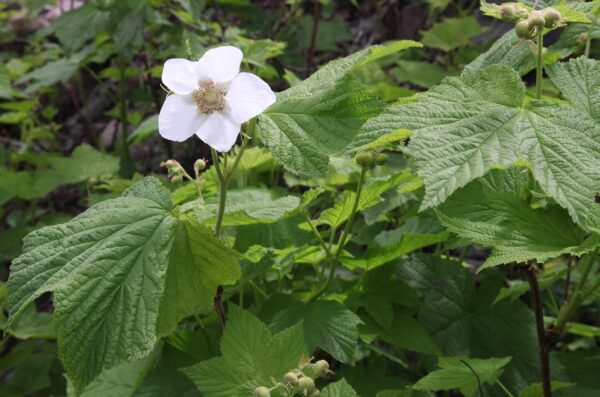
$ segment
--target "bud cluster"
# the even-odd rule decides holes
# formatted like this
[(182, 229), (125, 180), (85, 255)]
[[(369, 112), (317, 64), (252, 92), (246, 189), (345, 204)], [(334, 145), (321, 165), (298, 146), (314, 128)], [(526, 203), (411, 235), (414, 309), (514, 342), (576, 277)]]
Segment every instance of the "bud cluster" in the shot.
[(320, 360), (314, 363), (301, 364), (299, 368), (291, 370), (284, 375), (282, 382), (277, 382), (273, 379), (274, 386), (270, 387), (262, 386), (257, 387), (254, 391), (253, 397), (290, 397), (294, 396), (313, 397), (320, 397), (320, 392), (315, 385), (315, 379), (319, 378), (331, 373), (328, 362), (324, 360)]
[(185, 171), (182, 167), (178, 161), (171, 159), (164, 162), (160, 162), (160, 166), (168, 168), (167, 169), (168, 176), (171, 181), (176, 183), (182, 181), (185, 175)]
[(539, 32), (545, 28), (551, 29), (564, 25), (561, 14), (555, 8), (549, 7), (542, 10), (538, 10), (528, 11), (523, 5), (516, 3), (508, 3), (501, 5), (498, 9), (500, 15), (503, 20), (515, 23), (515, 31), (518, 37), (525, 39), (531, 39)]
[(356, 155), (355, 160), (360, 167), (369, 169), (374, 167), (376, 165), (382, 165), (386, 164), (388, 160), (388, 156), (386, 154), (377, 152), (372, 150), (368, 150), (360, 152)]

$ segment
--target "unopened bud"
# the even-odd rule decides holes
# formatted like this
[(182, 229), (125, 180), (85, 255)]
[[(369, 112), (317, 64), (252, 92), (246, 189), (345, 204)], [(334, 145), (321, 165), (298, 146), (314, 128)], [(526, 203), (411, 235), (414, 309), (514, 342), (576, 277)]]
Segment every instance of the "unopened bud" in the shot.
[(201, 171), (202, 171), (206, 169), (206, 161), (202, 159), (197, 159), (194, 164), (194, 169), (197, 176)]
[(516, 11), (514, 6), (510, 4), (505, 4), (500, 7), (499, 12), (502, 19), (506, 21), (511, 21), (515, 20), (516, 16)]
[(300, 378), (298, 383), (297, 388), (303, 395), (307, 395), (313, 392), (316, 388), (316, 387), (315, 383), (313, 379), (307, 376), (303, 376), (305, 377)]
[(299, 380), (297, 375), (296, 374), (292, 372), (289, 372), (284, 375), (284, 383), (287, 385), (297, 386)]
[(170, 180), (173, 182), (178, 182), (182, 181), (184, 176), (185, 172), (178, 161), (171, 159), (165, 162), (161, 162), (160, 165), (167, 168), (167, 172)]
[(545, 27), (548, 28), (553, 28), (559, 25), (562, 17), (559, 11), (551, 7), (542, 10), (545, 21)]
[(356, 163), (363, 168), (371, 168), (374, 166), (375, 162), (375, 156), (374, 152), (370, 151), (365, 151), (357, 154), (355, 158)]
[(254, 397), (270, 397), (270, 389), (266, 387), (262, 386), (260, 386), (256, 388), (254, 392)]
[(529, 23), (527, 20), (522, 20), (517, 23), (515, 27), (515, 31), (518, 37), (524, 39), (528, 39), (532, 38), (533, 34), (533, 30), (530, 28)]
[(540, 11), (532, 11), (529, 15), (528, 21), (530, 30), (531, 29), (537, 28), (539, 29), (543, 29), (546, 23), (546, 21), (544, 17), (544, 14)]

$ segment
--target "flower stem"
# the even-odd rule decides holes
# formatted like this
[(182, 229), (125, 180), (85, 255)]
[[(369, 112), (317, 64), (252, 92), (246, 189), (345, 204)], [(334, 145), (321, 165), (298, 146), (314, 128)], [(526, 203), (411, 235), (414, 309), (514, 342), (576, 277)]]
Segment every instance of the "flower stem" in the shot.
[(537, 46), (537, 53), (536, 62), (537, 60), (536, 69), (536, 99), (541, 99), (542, 89), (542, 84), (544, 64), (543, 55), (543, 29), (538, 29)]
[(351, 229), (357, 210), (360, 200), (360, 198), (366, 174), (367, 168), (363, 167), (361, 171), (357, 187), (355, 198), (351, 212), (345, 227), (339, 240), (335, 256), (338, 257), (346, 242), (346, 239)]
[(498, 381), (496, 382), (505, 393), (508, 397), (514, 397), (514, 396), (500, 380), (496, 380)]
[[(220, 237), (225, 208), (226, 204), (227, 190), (230, 179), (238, 165), (244, 152), (248, 145), (249, 139), (242, 133), (242, 144), (231, 167), (227, 167), (221, 168), (217, 151), (211, 148), (211, 154), (216, 171), (219, 184), (219, 199), (217, 215), (215, 226), (215, 236)], [(249, 134), (253, 134), (256, 127), (256, 120), (252, 119), (248, 124), (248, 130)]]
[(356, 193), (351, 212), (345, 227), (338, 243), (337, 248), (330, 263), (328, 276), (324, 284), (308, 299), (307, 303), (315, 300), (321, 296), (328, 288), (334, 278), (335, 270), (335, 266), (339, 256), (346, 242), (346, 238), (350, 231), (357, 211), (364, 182), (366, 175), (367, 168), (362, 168), (359, 179)]

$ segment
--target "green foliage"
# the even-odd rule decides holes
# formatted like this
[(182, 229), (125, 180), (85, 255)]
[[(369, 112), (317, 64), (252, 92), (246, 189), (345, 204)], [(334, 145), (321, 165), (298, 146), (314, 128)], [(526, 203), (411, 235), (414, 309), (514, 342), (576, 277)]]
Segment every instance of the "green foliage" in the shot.
[(229, 312), (229, 320), (222, 337), (221, 344), (222, 356), (198, 363), (182, 370), (197, 386), (205, 396), (234, 397), (240, 397), (250, 395), (259, 386), (272, 386), (272, 379), (280, 378), (292, 368), (296, 368), (303, 357), (307, 356), (308, 351), (304, 343), (304, 337), (301, 323), (286, 329), (276, 334), (272, 335), (264, 324), (251, 314), (232, 305)]
[[(142, 357), (151, 351), (159, 336), (172, 330), (180, 319), (192, 313), (195, 303), (209, 305), (217, 285), (232, 283), (239, 277), (236, 255), (222, 256), (228, 250), (205, 230), (185, 218), (178, 219), (171, 214), (172, 206), (169, 193), (156, 178), (147, 178), (131, 188), (120, 198), (100, 203), (66, 224), (39, 229), (25, 238), (24, 253), (14, 261), (9, 282), (9, 328), (38, 295), (52, 290), (55, 301), (54, 323), (57, 331), (61, 359), (78, 392), (103, 370)], [(183, 292), (194, 300), (180, 300), (179, 282), (187, 287)], [(139, 328), (137, 320), (142, 318), (144, 326)]]
[(301, 321), (308, 349), (313, 350), (318, 347), (326, 351), (337, 360), (344, 363), (352, 363), (354, 359), (354, 353), (358, 340), (357, 325), (361, 322), (357, 316), (341, 304), (334, 301), (317, 301), (303, 305), (298, 302), (281, 311), (273, 320), (272, 326), (276, 331)]
[(383, 108), (383, 103), (369, 93), (347, 74), (354, 69), (383, 57), (408, 48), (421, 46), (417, 43), (412, 41), (402, 41), (383, 46), (374, 46), (342, 59), (331, 62), (300, 84), (278, 94), (277, 102), (259, 117), (259, 128), (261, 139), (269, 148), (275, 157), (287, 170), (299, 175), (321, 175), (325, 173), (331, 156), (343, 151), (367, 120), (380, 113)]
[[(519, 189), (518, 182), (510, 179), (518, 179), (519, 175), (515, 171), (502, 176), (502, 171), (491, 171), (485, 178), (471, 183), (454, 194), (441, 206), (438, 216), (442, 223), (451, 231), (462, 237), (481, 245), (494, 247), (494, 251), (479, 270), (492, 266), (513, 262), (524, 263), (533, 260), (543, 262), (567, 253), (579, 256), (596, 249), (600, 243), (598, 236), (589, 236), (572, 222), (567, 212), (558, 206), (552, 205), (547, 208), (532, 208), (528, 200), (520, 195), (514, 188)], [(513, 182), (513, 189), (508, 189), (503, 185), (506, 181)]]
[(481, 384), (494, 384), (500, 377), (503, 369), (510, 361), (510, 357), (503, 358), (473, 359), (457, 357), (439, 357), (438, 364), (440, 369), (430, 373), (416, 383), (413, 387), (418, 390), (431, 391), (435, 391), (455, 389), (459, 389), (463, 395), (468, 397), (476, 395)]
[(507, 167), (517, 164), (529, 167), (542, 190), (567, 210), (576, 223), (587, 229), (600, 230), (600, 208), (593, 203), (595, 192), (592, 186), (600, 182), (596, 170), (600, 165), (600, 148), (595, 137), (600, 130), (596, 123), (568, 106), (547, 101), (531, 101), (524, 104), (524, 87), (517, 73), (505, 67), (495, 66), (461, 78), (449, 78), (441, 85), (420, 96), (417, 101), (391, 109), (391, 116), (399, 124), (414, 132), (409, 145), (409, 153), (419, 176), (423, 178), (427, 191), (421, 208), (436, 206), (446, 200), (451, 193), (478, 177), (485, 175), (492, 167)]
[[(600, 242), (600, 136), (599, 1), (524, 0), (519, 17), (501, 4), (469, 2), (248, 1), (136, 0), (49, 3), (41, 0), (0, 2), (0, 330), (0, 396), (195, 397), (199, 396), (344, 397), (431, 397), (435, 394), (543, 397), (542, 379), (550, 382), (555, 396), (597, 397), (600, 356), (596, 343), (600, 328), (595, 323), (600, 287), (597, 271)], [(184, 143), (167, 142), (158, 135), (159, 115), (166, 96), (160, 86), (164, 63), (169, 58), (199, 59), (208, 49), (231, 44), (244, 52), (240, 71), (256, 74), (279, 94), (270, 109), (242, 126), (241, 143), (226, 153), (214, 153), (194, 136)], [(528, 20), (519, 39), (511, 26), (531, 11), (554, 6), (564, 18), (552, 22), (536, 16), (541, 32), (531, 31)], [(551, 375), (541, 374), (537, 318), (544, 320)], [(226, 173), (226, 190), (215, 163)], [(170, 182), (151, 176), (169, 173)], [(421, 37), (421, 44), (403, 37)]]
[(96, 176), (118, 172), (119, 166), (119, 158), (101, 153), (89, 146), (84, 144), (75, 149), (71, 157), (47, 157), (46, 161), (49, 167), (35, 170), (34, 172), (20, 171), (0, 170), (0, 189), (6, 191), (9, 196), (15, 196), (25, 199), (30, 199), (43, 197), (58, 186), (80, 182)]
[(422, 33), (422, 37), (421, 42), (426, 46), (443, 50), (444, 51), (450, 51), (456, 48), (469, 44), (471, 38), (477, 36), (487, 30), (479, 25), (474, 17), (470, 16), (469, 17), (449, 18), (432, 26), (432, 28)]

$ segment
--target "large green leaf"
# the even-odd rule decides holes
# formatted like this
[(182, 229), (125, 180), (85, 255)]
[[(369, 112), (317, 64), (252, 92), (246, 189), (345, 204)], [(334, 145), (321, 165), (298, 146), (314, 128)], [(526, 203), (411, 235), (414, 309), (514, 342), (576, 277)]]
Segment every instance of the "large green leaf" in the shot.
[(398, 277), (422, 295), (423, 301), (416, 318), (432, 336), (443, 355), (450, 356), (483, 357), (513, 357), (505, 369), (501, 381), (512, 390), (519, 390), (533, 382), (538, 381), (539, 373), (539, 364), (537, 351), (531, 346), (538, 346), (533, 312), (523, 303), (519, 301), (510, 302), (506, 300), (493, 303), (503, 283), (493, 272), (486, 273), (478, 289), (471, 275), (458, 261), (447, 260), (430, 255), (415, 255), (411, 259), (403, 261), (398, 268)]
[[(157, 178), (148, 177), (125, 192), (122, 197), (102, 202), (67, 223), (36, 230), (25, 238), (23, 254), (13, 262), (9, 282), (9, 326), (43, 292), (54, 292), (54, 321), (58, 336), (59, 356), (77, 391), (81, 390), (103, 370), (143, 357), (151, 351), (159, 335), (171, 330), (182, 317), (192, 314), (194, 305), (210, 305), (216, 285), (234, 282), (240, 276), (236, 256), (191, 220), (173, 217), (169, 192)], [(184, 296), (179, 289), (180, 284), (193, 289)]]
[(352, 363), (354, 359), (354, 352), (358, 339), (357, 325), (361, 322), (359, 317), (340, 303), (333, 301), (317, 301), (306, 304), (299, 303), (289, 306), (274, 317), (272, 326), (275, 330), (279, 330), (302, 321), (306, 343), (309, 349), (313, 350), (318, 347), (326, 351), (339, 361), (345, 363)]
[(543, 191), (567, 210), (575, 222), (587, 229), (600, 231), (600, 206), (594, 203), (594, 197), (600, 186), (600, 126), (584, 114), (576, 111), (570, 106), (548, 101), (524, 101), (525, 88), (518, 73), (506, 67), (492, 66), (485, 70), (459, 78), (452, 77), (420, 96), (417, 101), (392, 108), (386, 116), (386, 122), (394, 121), (398, 127), (410, 129), (413, 133), (408, 150), (417, 173), (424, 181), (426, 192), (421, 209), (432, 207), (444, 202), (454, 191), (486, 173), (494, 167), (508, 167), (515, 164), (528, 166)]
[(492, 266), (514, 262), (521, 263), (531, 260), (537, 260), (541, 262), (569, 253), (579, 256), (596, 248), (600, 243), (600, 238), (596, 235), (587, 238), (587, 233), (574, 224), (565, 210), (555, 205), (544, 208), (533, 209), (527, 200), (515, 192), (500, 188), (496, 180), (505, 177), (506, 171), (494, 170), (481, 180), (475, 181), (457, 191), (444, 203), (439, 207), (438, 216), (442, 223), (451, 231), (462, 237), (480, 245), (495, 248), (479, 270)]
[(444, 390), (459, 389), (464, 396), (471, 397), (475, 395), (478, 390), (480, 384), (493, 384), (498, 380), (502, 373), (503, 369), (510, 361), (511, 357), (499, 358), (478, 359), (455, 357), (440, 357), (438, 361), (439, 370), (434, 371), (419, 380), (413, 387), (414, 389), (428, 391), (439, 391)]
[(84, 144), (75, 149), (70, 157), (51, 157), (46, 160), (50, 167), (33, 172), (0, 170), (0, 188), (23, 199), (32, 199), (42, 197), (60, 185), (80, 182), (92, 177), (117, 172), (119, 168), (119, 158), (101, 153), (88, 145)]
[(300, 175), (324, 175), (331, 156), (342, 151), (351, 141), (366, 121), (382, 111), (384, 104), (347, 74), (354, 69), (383, 57), (408, 48), (421, 46), (413, 41), (400, 41), (383, 46), (373, 46), (342, 59), (332, 61), (301, 83), (283, 92), (278, 94), (276, 103), (259, 117), (259, 128), (261, 139), (269, 148), (275, 157), (287, 170)]
[(581, 57), (565, 63), (557, 63), (548, 67), (547, 71), (553, 83), (559, 88), (562, 93), (574, 106), (578, 110), (587, 114), (600, 123), (600, 62), (586, 57)]
[(261, 321), (249, 313), (231, 304), (229, 312), (229, 319), (221, 341), (221, 348), (222, 356), (198, 363), (182, 370), (196, 385), (205, 397), (245, 397), (251, 395), (256, 387), (263, 386), (273, 386), (272, 379), (281, 379), (284, 374), (291, 369), (297, 368), (301, 359), (307, 356), (307, 351), (302, 330), (302, 324), (298, 324), (273, 336)]
[(467, 17), (449, 18), (434, 24), (428, 31), (422, 31), (422, 43), (426, 46), (443, 50), (444, 51), (450, 51), (456, 48), (467, 45), (472, 37), (476, 36), (486, 31), (477, 21), (473, 16), (465, 16)]

